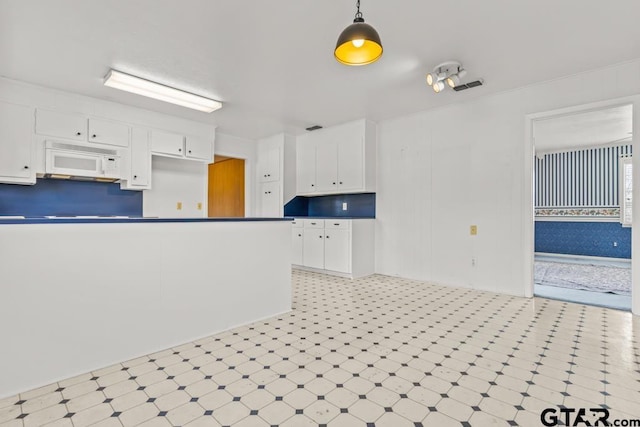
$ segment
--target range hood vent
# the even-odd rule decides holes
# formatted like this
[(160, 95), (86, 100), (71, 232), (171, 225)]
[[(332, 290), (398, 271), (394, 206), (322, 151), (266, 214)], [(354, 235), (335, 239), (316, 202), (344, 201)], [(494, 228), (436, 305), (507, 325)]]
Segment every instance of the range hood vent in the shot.
[(46, 148), (53, 149), (64, 150), (76, 152), (80, 152), (101, 154), (114, 156), (118, 156), (118, 151), (114, 149), (107, 149), (103, 148), (72, 144), (53, 141), (47, 141)]

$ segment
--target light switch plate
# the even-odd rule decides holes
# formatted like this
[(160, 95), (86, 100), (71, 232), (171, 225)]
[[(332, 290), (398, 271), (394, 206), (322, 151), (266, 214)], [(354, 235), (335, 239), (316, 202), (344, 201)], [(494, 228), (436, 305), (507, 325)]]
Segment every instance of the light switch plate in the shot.
[(199, 202), (197, 204), (197, 210), (202, 210), (202, 204), (203, 203)]
[(470, 235), (474, 236), (477, 235), (477, 226), (475, 225), (471, 225), (470, 228)]
[(182, 210), (182, 202), (177, 202), (176, 207), (177, 210)]
[(347, 202), (343, 202), (342, 205), (342, 210), (345, 211), (348, 209), (348, 205)]

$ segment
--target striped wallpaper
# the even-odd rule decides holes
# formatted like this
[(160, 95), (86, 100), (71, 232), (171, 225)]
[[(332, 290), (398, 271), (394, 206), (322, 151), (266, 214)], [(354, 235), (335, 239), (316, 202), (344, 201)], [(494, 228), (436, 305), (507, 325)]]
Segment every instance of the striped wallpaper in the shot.
[(622, 145), (546, 154), (541, 158), (535, 157), (535, 176), (534, 180), (535, 190), (535, 207), (619, 207), (618, 175), (620, 158), (631, 155), (632, 145)]

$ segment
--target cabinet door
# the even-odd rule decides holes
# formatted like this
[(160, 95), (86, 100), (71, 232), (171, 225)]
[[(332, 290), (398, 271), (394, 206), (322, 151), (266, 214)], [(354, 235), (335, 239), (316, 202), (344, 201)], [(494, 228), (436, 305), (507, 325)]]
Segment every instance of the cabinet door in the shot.
[(185, 153), (183, 152), (184, 146), (184, 138), (182, 135), (156, 130), (151, 131), (151, 139), (152, 153), (162, 154), (181, 157)]
[(34, 117), (34, 113), (33, 109), (29, 107), (5, 103), (0, 103), (0, 182), (35, 183), (35, 172), (32, 166), (32, 133)]
[(325, 241), (324, 236), (324, 228), (314, 229), (310, 229), (304, 228), (303, 251), (303, 265), (310, 268), (324, 269), (324, 245)]
[(292, 264), (297, 265), (303, 265), (303, 248), (304, 236), (305, 230), (300, 227), (292, 227)]
[(325, 257), (324, 268), (328, 270), (345, 273), (351, 273), (350, 244), (350, 231), (346, 229), (326, 229), (325, 234), (324, 259)]
[(364, 189), (364, 139), (363, 132), (359, 129), (347, 128), (341, 136), (338, 144), (337, 159), (337, 163), (338, 189), (341, 191), (360, 190)]
[(46, 110), (38, 109), (36, 115), (36, 133), (40, 134), (68, 139), (83, 141), (87, 141), (87, 119), (84, 115), (62, 113)]
[(258, 150), (259, 164), (258, 169), (259, 178), (261, 182), (279, 181), (280, 177), (280, 146), (269, 146)]
[(261, 185), (261, 216), (266, 217), (281, 217), (283, 208), (280, 202), (280, 182), (269, 182)]
[(296, 149), (297, 175), (297, 194), (307, 194), (316, 192), (316, 149), (312, 139), (308, 135), (307, 137), (299, 139)]
[[(337, 147), (336, 141), (331, 139), (323, 139), (318, 144), (316, 148), (316, 165), (317, 187), (319, 192), (335, 192), (338, 187)], [(332, 135), (326, 135), (330, 138), (332, 138)]]
[(185, 139), (186, 151), (186, 157), (195, 159), (199, 159), (211, 162), (213, 158), (213, 154), (212, 145), (210, 141), (203, 138), (199, 138), (191, 136), (187, 136)]
[(129, 126), (122, 123), (93, 118), (89, 118), (89, 141), (91, 142), (127, 147), (129, 146)]
[(131, 166), (129, 185), (134, 186), (148, 187), (150, 183), (150, 172), (151, 158), (149, 137), (147, 129), (134, 128), (132, 131), (130, 164)]

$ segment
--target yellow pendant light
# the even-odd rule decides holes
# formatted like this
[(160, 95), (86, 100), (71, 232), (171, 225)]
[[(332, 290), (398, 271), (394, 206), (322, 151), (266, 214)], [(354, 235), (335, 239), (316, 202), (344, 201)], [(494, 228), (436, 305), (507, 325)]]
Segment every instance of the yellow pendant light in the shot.
[(376, 30), (371, 26), (365, 22), (360, 11), (360, 0), (357, 0), (357, 11), (353, 23), (343, 30), (338, 39), (334, 53), (336, 59), (343, 64), (353, 66), (367, 65), (376, 61), (381, 57), (383, 50), (380, 38)]

